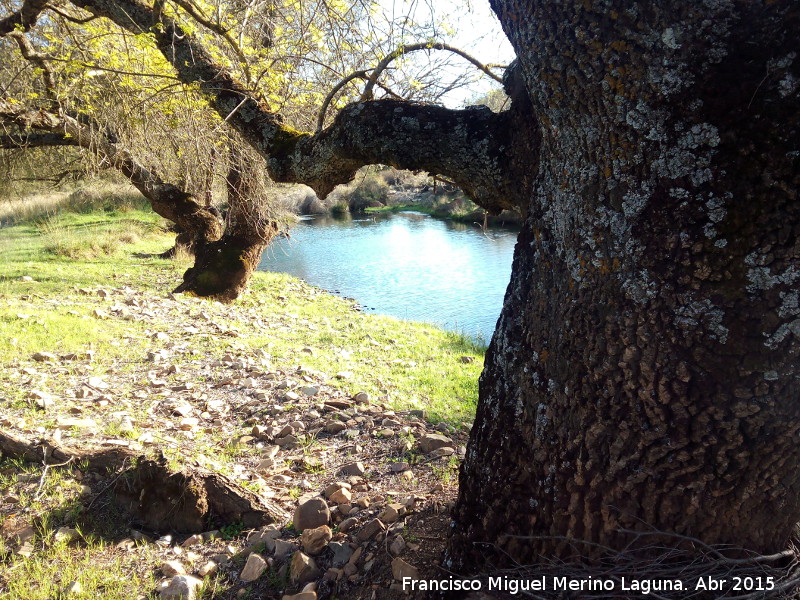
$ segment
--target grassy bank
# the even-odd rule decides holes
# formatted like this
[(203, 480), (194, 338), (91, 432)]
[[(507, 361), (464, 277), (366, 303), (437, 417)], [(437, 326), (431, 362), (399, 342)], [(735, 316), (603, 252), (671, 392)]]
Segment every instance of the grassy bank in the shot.
[[(146, 454), (162, 453), (174, 468), (198, 464), (224, 474), (290, 508), (300, 495), (334, 477), (349, 453), (362, 451), (370, 485), (427, 496), (436, 481), (452, 494), (458, 462), (455, 456), (424, 460), (413, 448), (414, 436), (434, 427), (464, 444), (463, 427), (473, 419), (483, 350), (465, 338), (433, 327), (359, 312), (351, 301), (335, 297), (284, 274), (256, 273), (250, 291), (233, 306), (171, 293), (188, 263), (151, 258), (173, 242), (159, 219), (132, 206), (124, 210), (48, 213), (0, 229), (0, 429), (29, 440), (45, 437), (73, 447), (101, 448), (121, 444)], [(0, 463), (0, 554), (8, 558), (0, 567), (0, 599), (50, 600), (77, 583), (69, 598), (106, 598), (113, 600), (149, 597), (161, 576), (158, 566), (172, 556), (172, 547), (140, 542), (103, 493), (110, 483), (79, 465), (49, 470), (5, 458)], [(257, 472), (265, 445), (250, 435), (258, 425), (319, 418), (317, 412), (334, 415), (361, 429), (355, 444), (332, 434), (300, 435), (300, 447), (285, 454), (289, 483), (277, 484)], [(205, 578), (203, 598), (252, 598), (235, 576), (242, 567), (235, 555), (227, 572)], [(323, 401), (351, 398), (362, 391), (370, 398), (368, 407), (352, 414), (325, 413)], [(231, 540), (202, 547), (206, 555), (247, 547), (241, 529), (232, 526)], [(414, 477), (402, 478), (388, 467), (400, 459), (414, 465)], [(175, 414), (177, 404), (192, 407), (193, 422)], [(424, 411), (426, 424), (414, 427), (410, 410)], [(399, 431), (386, 430), (386, 418), (410, 424)], [(309, 385), (320, 389), (317, 396), (305, 397)]]
[[(477, 376), (480, 370), (482, 349), (465, 337), (430, 326), (357, 312), (352, 302), (320, 291), (288, 275), (256, 272), (250, 290), (225, 320), (227, 328), (240, 332), (236, 337), (187, 339), (202, 354), (266, 350), (277, 364), (302, 362), (304, 366), (330, 374), (349, 372), (341, 382), (385, 398), (396, 408), (426, 408), (435, 419), (458, 423), (470, 420), (475, 408)], [(128, 354), (131, 344), (145, 345), (145, 326), (134, 321), (92, 318), (97, 302), (84, 288), (123, 286), (164, 297), (179, 281), (187, 262), (164, 261), (146, 256), (168, 248), (172, 238), (160, 231), (158, 221), (151, 214), (133, 210), (119, 213), (67, 214), (0, 229), (0, 253), (4, 257), (0, 269), (0, 364), (8, 368), (16, 360), (36, 352), (71, 353), (92, 347), (97, 356), (112, 361)], [(198, 310), (219, 304), (201, 299), (185, 300)], [(251, 319), (267, 322), (265, 329), (254, 328)], [(474, 362), (464, 364), (462, 356), (473, 356)], [(127, 338), (130, 342), (124, 347), (118, 342)]]

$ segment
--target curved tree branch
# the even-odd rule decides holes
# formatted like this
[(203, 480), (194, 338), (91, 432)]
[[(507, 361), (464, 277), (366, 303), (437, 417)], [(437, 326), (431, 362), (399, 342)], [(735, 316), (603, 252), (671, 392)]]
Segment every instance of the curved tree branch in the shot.
[(330, 91), (326, 96), (319, 110), (317, 120), (317, 126), (316, 131), (317, 133), (322, 130), (328, 107), (335, 96), (346, 84), (355, 79), (362, 79), (367, 77), (368, 70), (360, 70), (352, 73), (338, 82)]
[(44, 54), (37, 52), (24, 33), (17, 31), (13, 31), (6, 34), (14, 40), (18, 45), (23, 58), (41, 70), (46, 95), (50, 102), (50, 109), (57, 112), (61, 106), (57, 95), (55, 81), (52, 70)]
[(457, 54), (468, 61), (497, 82), (502, 83), (502, 78), (491, 71), (491, 67), (497, 67), (497, 65), (485, 65), (464, 51), (444, 43), (433, 43), (429, 42), (401, 46), (384, 58), (373, 71), (361, 96), (360, 101), (372, 100), (373, 94), (373, 89), (379, 77), (393, 61), (402, 56), (409, 53), (421, 50), (444, 50)]

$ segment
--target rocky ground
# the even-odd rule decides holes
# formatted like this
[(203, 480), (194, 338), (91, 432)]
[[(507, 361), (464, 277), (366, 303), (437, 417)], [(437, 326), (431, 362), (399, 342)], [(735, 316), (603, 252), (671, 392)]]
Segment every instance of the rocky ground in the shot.
[[(98, 365), (92, 349), (64, 354), (37, 352), (20, 358), (2, 375), (0, 429), (35, 445), (39, 440), (89, 453), (117, 449), (146, 456), (162, 455), (177, 472), (199, 467), (223, 474), (265, 500), (284, 518), (264, 527), (250, 528), (244, 523), (209, 522), (202, 530), (180, 532), (148, 529), (146, 519), (116, 515), (110, 491), (126, 470), (105, 474), (74, 464), (23, 472), (17, 463), (2, 462), (0, 525), (8, 564), (33, 556), (50, 542), (39, 537), (43, 510), (23, 509), (27, 501), (47, 488), (48, 471), (59, 470), (77, 486), (80, 518), (56, 531), (60, 539), (79, 549), (89, 529), (85, 515), (119, 520), (116, 534), (102, 533), (108, 552), (142, 557), (136, 568), (153, 572), (155, 587), (138, 590), (137, 598), (406, 598), (401, 579), (443, 576), (437, 564), (445, 539), (459, 462), (465, 452), (467, 429), (445, 423), (431, 424), (424, 408), (393, 411), (385, 398), (351, 386), (352, 372), (325, 373), (303, 366), (304, 357), (313, 356), (315, 348), (298, 347), (294, 361), (275, 361), (268, 346), (254, 351), (239, 338), (310, 325), (299, 318), (276, 316), (270, 322), (258, 308), (220, 305), (178, 295), (164, 297), (125, 286), (80, 289), (74, 301), (82, 320), (131, 324), (129, 334), (118, 341), (131, 349), (127, 359)], [(35, 296), (19, 301), (17, 319), (36, 321)], [(80, 581), (63, 581), (63, 596), (81, 597)]]

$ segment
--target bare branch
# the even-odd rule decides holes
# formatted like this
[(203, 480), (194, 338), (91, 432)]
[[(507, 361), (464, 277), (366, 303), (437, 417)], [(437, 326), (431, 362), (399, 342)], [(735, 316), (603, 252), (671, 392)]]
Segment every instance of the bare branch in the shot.
[(21, 149), (39, 147), (68, 146), (78, 146), (77, 140), (59, 133), (45, 133), (41, 134), (36, 134), (18, 135), (10, 134), (0, 136), (0, 149)]
[(96, 154), (106, 165), (120, 170), (143, 195), (149, 200), (154, 211), (165, 218), (174, 222), (188, 231), (195, 233), (204, 241), (218, 240), (222, 232), (217, 216), (201, 205), (188, 193), (162, 179), (131, 156), (129, 152), (71, 116), (61, 113), (57, 114), (43, 110), (32, 110), (11, 99), (0, 99), (0, 121), (26, 129), (35, 129), (74, 140), (76, 145), (89, 150)]
[(422, 50), (443, 50), (451, 52), (460, 56), (468, 61), (497, 82), (502, 83), (502, 78), (491, 71), (491, 68), (497, 68), (497, 65), (485, 65), (464, 51), (450, 45), (436, 42), (432, 43), (428, 42), (401, 46), (384, 58), (373, 71), (365, 88), (361, 96), (361, 101), (371, 100), (373, 96), (373, 89), (379, 77), (393, 61), (402, 56), (409, 53)]

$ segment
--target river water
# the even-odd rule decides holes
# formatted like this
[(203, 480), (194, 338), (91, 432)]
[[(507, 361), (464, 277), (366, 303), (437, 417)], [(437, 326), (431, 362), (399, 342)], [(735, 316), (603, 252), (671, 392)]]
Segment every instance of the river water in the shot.
[(408, 320), (431, 322), (485, 342), (489, 340), (494, 330), (510, 275), (513, 251), (517, 233), (508, 229), (491, 229), (485, 232), (475, 226), (440, 220), (416, 212), (403, 212), (339, 220), (328, 216), (304, 217), (291, 231), (291, 239), (275, 239), (265, 253), (258, 269), (292, 274), (313, 285), (354, 299), (367, 310)]

